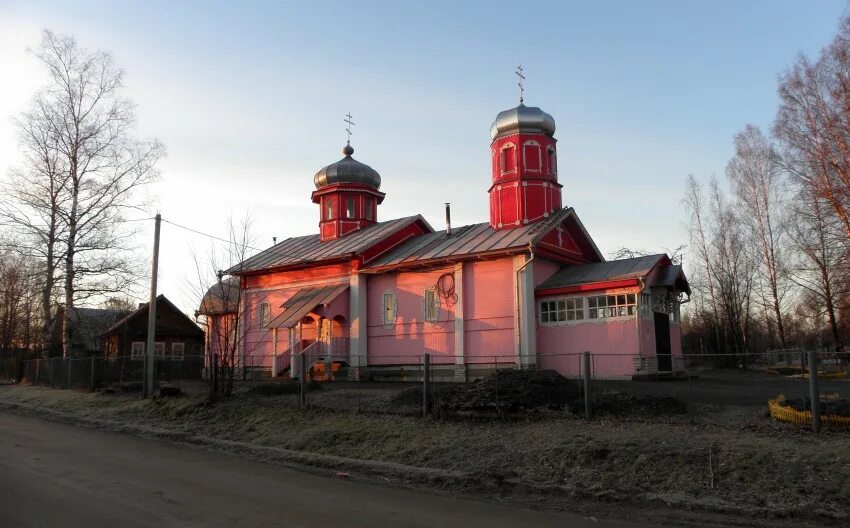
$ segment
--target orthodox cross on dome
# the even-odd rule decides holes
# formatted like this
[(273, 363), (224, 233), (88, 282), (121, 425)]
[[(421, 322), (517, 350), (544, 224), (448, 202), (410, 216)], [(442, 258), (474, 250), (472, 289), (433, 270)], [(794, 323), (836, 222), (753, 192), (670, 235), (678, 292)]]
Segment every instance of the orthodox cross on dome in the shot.
[(350, 140), (352, 135), (352, 132), (351, 127), (356, 124), (352, 121), (352, 115), (348, 112), (345, 117), (344, 121), (347, 125), (345, 129), (345, 130), (347, 134), (347, 144), (350, 144)]
[(518, 85), (520, 92), (520, 104), (522, 104), (524, 99), (524, 85), (523, 83), (525, 79), (524, 71), (520, 63), (517, 67), (515, 73), (518, 78)]

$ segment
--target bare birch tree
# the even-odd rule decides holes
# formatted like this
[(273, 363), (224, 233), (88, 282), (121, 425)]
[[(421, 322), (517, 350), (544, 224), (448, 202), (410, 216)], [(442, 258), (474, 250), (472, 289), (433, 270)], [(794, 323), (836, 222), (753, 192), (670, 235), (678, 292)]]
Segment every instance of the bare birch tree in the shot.
[(786, 336), (783, 321), (783, 304), (787, 290), (788, 273), (784, 265), (787, 239), (787, 222), (785, 196), (786, 190), (779, 167), (777, 155), (770, 143), (756, 126), (748, 125), (734, 138), (735, 154), (728, 164), (726, 172), (732, 187), (740, 213), (738, 217), (750, 232), (760, 256), (760, 292), (765, 300), (766, 316), (769, 330), (775, 325), (781, 348), (786, 348)]
[(829, 205), (812, 193), (804, 190), (799, 194), (794, 213), (796, 221), (791, 234), (799, 252), (799, 256), (795, 263), (793, 279), (795, 283), (803, 289), (806, 297), (812, 299), (811, 306), (815, 318), (821, 320), (826, 319), (835, 346), (839, 349), (843, 348), (837, 313), (840, 303), (850, 297), (850, 276), (847, 270), (850, 260), (843, 244), (836, 242), (842, 235), (840, 226), (834, 215), (830, 214)]
[(847, 239), (850, 240), (850, 18), (844, 18), (832, 43), (822, 51), (817, 61), (813, 62), (804, 56), (800, 56), (790, 70), (781, 77), (779, 87), (781, 101), (773, 132), (782, 144), (784, 158), (795, 161), (787, 167), (800, 184), (828, 205), (838, 221)]
[(0, 224), (5, 225), (14, 235), (16, 243), (9, 248), (40, 263), (40, 347), (44, 355), (53, 341), (54, 319), (58, 284), (62, 279), (62, 261), (65, 257), (63, 240), (66, 231), (60, 213), (67, 199), (66, 188), (68, 177), (66, 161), (60, 154), (58, 147), (58, 137), (52, 125), (52, 117), (57, 111), (44, 93), (38, 93), (34, 99), (31, 109), (15, 121), (22, 160), (20, 166), (11, 169), (7, 180), (3, 182), (2, 191), (6, 199), (0, 205)]
[(60, 214), (64, 230), (64, 289), (63, 354), (69, 354), (71, 325), (69, 318), (77, 298), (95, 294), (120, 292), (133, 275), (125, 252), (128, 233), (122, 224), (124, 210), (134, 205), (134, 191), (157, 178), (156, 163), (165, 153), (159, 141), (140, 141), (134, 138), (135, 106), (122, 93), (124, 73), (114, 65), (111, 55), (104, 52), (89, 52), (79, 46), (73, 37), (45, 31), (41, 45), (33, 54), (47, 67), (50, 82), (42, 95), (50, 112), (47, 116), (63, 170), (67, 171)]

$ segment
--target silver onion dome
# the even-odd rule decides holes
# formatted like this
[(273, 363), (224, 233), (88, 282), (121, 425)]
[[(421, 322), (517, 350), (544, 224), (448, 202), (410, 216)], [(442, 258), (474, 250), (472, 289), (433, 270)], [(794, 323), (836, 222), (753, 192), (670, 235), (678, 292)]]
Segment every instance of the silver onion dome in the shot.
[(344, 158), (323, 168), (316, 173), (314, 177), (314, 183), (317, 189), (330, 185), (340, 183), (351, 183), (368, 185), (378, 189), (380, 186), (381, 178), (378, 172), (369, 166), (356, 160), (351, 157), (354, 152), (354, 148), (347, 144), (343, 149)]
[(538, 132), (553, 136), (555, 131), (555, 119), (549, 114), (537, 107), (530, 107), (520, 104), (519, 106), (499, 113), (491, 126), (491, 139), (513, 132), (521, 131), (526, 132)]

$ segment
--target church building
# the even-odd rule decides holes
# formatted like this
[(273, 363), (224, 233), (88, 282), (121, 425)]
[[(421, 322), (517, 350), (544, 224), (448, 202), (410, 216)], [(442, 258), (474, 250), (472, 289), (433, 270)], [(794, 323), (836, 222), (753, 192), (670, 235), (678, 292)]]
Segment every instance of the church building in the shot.
[[(690, 288), (681, 268), (663, 254), (607, 262), (573, 208), (563, 206), (553, 117), (539, 108), (521, 105), (499, 113), (491, 127), (491, 177), (489, 181), (489, 222), (452, 227), (447, 203), (446, 229), (436, 230), (419, 214), (383, 221), (379, 209), (386, 196), (380, 191), (381, 177), (375, 169), (353, 158), (354, 148), (348, 143), (342, 151), (344, 157), (315, 173), (312, 200), (318, 208), (318, 233), (284, 240), (225, 271), (227, 287), (214, 286), (202, 302), (199, 312), (207, 316), (210, 336), (225, 326), (238, 329), (240, 362), (270, 371), (273, 376), (298, 376), (301, 358), (313, 378), (400, 379), (418, 368), (427, 353), (439, 379), (463, 381), (504, 367), (553, 369), (574, 377), (580, 370), (579, 353), (591, 351), (595, 377), (628, 378), (640, 373), (672, 371), (681, 352), (679, 305), (690, 297)], [(207, 350), (216, 352), (217, 343), (210, 341)]]

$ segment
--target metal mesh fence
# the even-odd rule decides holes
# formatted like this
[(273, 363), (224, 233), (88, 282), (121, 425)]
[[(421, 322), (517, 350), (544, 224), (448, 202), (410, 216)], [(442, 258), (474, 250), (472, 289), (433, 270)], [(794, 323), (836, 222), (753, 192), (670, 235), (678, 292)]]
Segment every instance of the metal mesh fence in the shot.
[[(809, 356), (813, 354), (818, 393), (831, 400), (850, 399), (850, 353), (792, 350), (771, 351), (761, 354), (727, 354), (642, 357), (628, 354), (589, 354), (588, 377), (584, 377), (584, 353), (538, 354), (532, 357), (478, 355), (473, 358), (439, 354), (365, 356), (309, 353), (290, 355), (254, 355), (228, 360), (209, 356), (157, 357), (154, 363), (154, 383), (206, 391), (212, 365), (225, 365), (232, 369), (236, 392), (263, 384), (293, 384), (288, 390), (269, 393), (294, 395), (281, 404), (320, 406), (358, 411), (424, 413), (445, 408), (458, 393), (444, 388), (464, 384), (466, 397), (475, 399), (484, 414), (498, 408), (518, 392), (517, 379), (498, 374), (505, 371), (553, 370), (572, 382), (578, 390), (572, 410), (583, 409), (586, 389), (591, 413), (674, 415), (690, 416), (691, 420), (735, 422), (767, 408), (767, 402), (781, 395), (804, 409), (811, 406)], [(142, 357), (90, 358), (50, 358), (25, 361), (23, 372), (25, 383), (60, 388), (93, 390), (104, 386), (126, 391), (141, 391), (146, 363)], [(306, 388), (315, 382), (328, 390), (311, 393)]]

